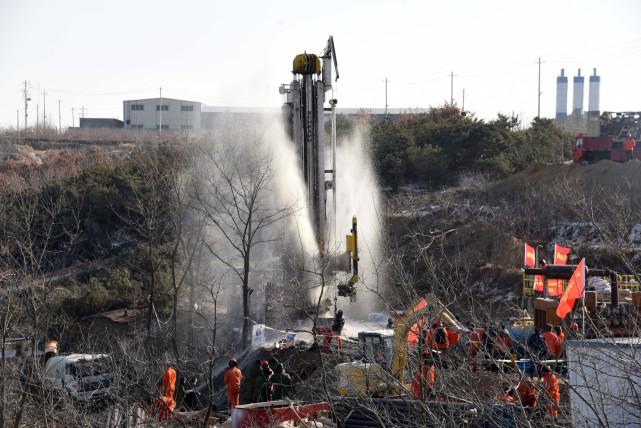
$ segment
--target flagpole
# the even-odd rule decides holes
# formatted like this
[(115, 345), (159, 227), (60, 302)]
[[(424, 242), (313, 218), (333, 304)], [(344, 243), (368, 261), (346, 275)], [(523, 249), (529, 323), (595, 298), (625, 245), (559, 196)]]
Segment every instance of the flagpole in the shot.
[(585, 273), (586, 268), (585, 265), (585, 259), (584, 257), (582, 261), (583, 263), (583, 269), (582, 300), (582, 331), (583, 339), (585, 339), (585, 288), (585, 284), (586, 280)]

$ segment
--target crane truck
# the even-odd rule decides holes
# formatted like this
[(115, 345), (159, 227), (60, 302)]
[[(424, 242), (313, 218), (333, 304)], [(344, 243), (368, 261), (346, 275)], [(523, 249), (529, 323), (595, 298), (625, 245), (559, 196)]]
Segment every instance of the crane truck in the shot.
[[(579, 134), (573, 141), (573, 162), (591, 163), (606, 159), (618, 162), (625, 162), (627, 158), (623, 147), (623, 143), (629, 133), (638, 142), (641, 138), (641, 112), (604, 112), (599, 116), (588, 112), (588, 132)], [(641, 160), (641, 146), (637, 146), (633, 153), (633, 158)]]

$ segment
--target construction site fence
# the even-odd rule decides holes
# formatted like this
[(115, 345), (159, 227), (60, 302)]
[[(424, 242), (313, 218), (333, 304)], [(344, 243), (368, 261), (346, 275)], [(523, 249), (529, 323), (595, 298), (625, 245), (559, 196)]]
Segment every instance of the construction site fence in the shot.
[[(617, 275), (617, 283), (619, 289), (627, 289), (631, 291), (640, 291), (640, 285), (636, 278), (639, 278), (639, 273), (634, 275)], [(529, 296), (533, 297), (536, 296), (535, 285), (535, 275), (525, 275), (524, 272), (522, 276), (523, 292), (523, 296)], [(565, 291), (569, 280), (562, 280), (563, 286), (563, 290)], [(609, 280), (609, 278), (600, 277), (605, 280)], [(587, 281), (586, 286), (587, 288)]]

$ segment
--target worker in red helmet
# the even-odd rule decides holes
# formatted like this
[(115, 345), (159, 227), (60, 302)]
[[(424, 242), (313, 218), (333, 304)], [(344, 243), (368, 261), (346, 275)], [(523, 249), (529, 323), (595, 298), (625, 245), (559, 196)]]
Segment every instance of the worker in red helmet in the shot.
[(624, 152), (625, 150), (626, 156), (626, 160), (629, 161), (633, 160), (634, 156), (633, 157), (633, 152), (636, 144), (635, 140), (632, 138), (631, 134), (628, 134), (626, 139), (624, 140), (623, 147)]
[(239, 400), (240, 386), (242, 378), (242, 372), (237, 368), (238, 364), (236, 359), (232, 358), (229, 362), (229, 368), (226, 372), (224, 377), (224, 381), (227, 387), (227, 391), (229, 407), (230, 412), (239, 404)]

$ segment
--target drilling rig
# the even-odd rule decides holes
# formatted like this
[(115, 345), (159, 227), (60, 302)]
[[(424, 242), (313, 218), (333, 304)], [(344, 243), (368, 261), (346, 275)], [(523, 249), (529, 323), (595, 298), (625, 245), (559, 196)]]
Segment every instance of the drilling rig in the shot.
[[(328, 236), (327, 213), (327, 193), (331, 191), (335, 209), (336, 201), (336, 99), (328, 99), (329, 107), (325, 107), (326, 93), (332, 89), (332, 62), (336, 74), (335, 81), (339, 78), (333, 37), (330, 35), (325, 47), (319, 55), (305, 53), (297, 55), (293, 60), (292, 83), (280, 85), (280, 93), (287, 97), (282, 109), (286, 132), (295, 146), (298, 156), (303, 179), (306, 185), (309, 211), (317, 243), (321, 254), (325, 254), (325, 246)], [(358, 258), (356, 236), (356, 217), (353, 218), (352, 236), (348, 236), (348, 250), (351, 254), (353, 275), (349, 282), (338, 286), (338, 295), (348, 296), (353, 300), (355, 296), (355, 284), (358, 280)], [(326, 170), (325, 159), (326, 151), (325, 128), (325, 111), (331, 112), (332, 131), (330, 141), (331, 167)]]

